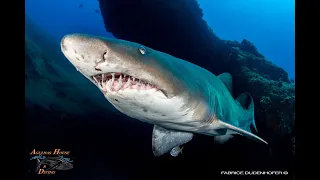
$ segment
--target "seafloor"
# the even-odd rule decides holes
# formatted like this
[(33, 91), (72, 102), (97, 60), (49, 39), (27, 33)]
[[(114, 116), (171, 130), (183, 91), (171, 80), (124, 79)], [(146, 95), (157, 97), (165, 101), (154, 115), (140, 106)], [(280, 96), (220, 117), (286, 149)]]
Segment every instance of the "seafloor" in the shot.
[[(221, 40), (215, 36), (213, 32), (202, 19), (202, 13), (198, 6), (193, 0), (185, 1), (180, 0), (172, 1), (139, 1), (135, 2), (122, 0), (100, 0), (100, 6), (106, 27), (117, 37), (141, 43), (184, 59), (206, 68), (216, 74), (223, 72), (229, 72), (233, 75), (235, 96), (244, 91), (248, 91), (254, 96), (256, 118), (259, 134), (269, 142), (269, 146), (262, 145), (242, 137), (236, 137), (224, 145), (214, 145), (212, 137), (196, 135), (192, 141), (185, 145), (183, 155), (173, 159), (169, 154), (159, 158), (153, 156), (151, 148), (152, 125), (140, 122), (127, 117), (115, 110), (103, 97), (101, 93), (69, 64), (60, 51), (59, 43), (26, 18), (25, 54), (25, 73), (26, 141), (27, 145), (26, 154), (34, 149), (46, 150), (55, 148), (59, 148), (70, 151), (74, 161), (74, 169), (56, 174), (54, 178), (68, 179), (180, 179), (196, 175), (200, 178), (204, 177), (220, 178), (220, 170), (288, 170), (291, 175), (294, 152), (294, 84), (289, 81), (287, 73), (283, 70), (265, 59), (249, 41), (245, 40), (240, 43)], [(30, 164), (27, 174), (32, 179), (38, 177), (33, 171), (34, 166), (27, 157), (26, 161)]]

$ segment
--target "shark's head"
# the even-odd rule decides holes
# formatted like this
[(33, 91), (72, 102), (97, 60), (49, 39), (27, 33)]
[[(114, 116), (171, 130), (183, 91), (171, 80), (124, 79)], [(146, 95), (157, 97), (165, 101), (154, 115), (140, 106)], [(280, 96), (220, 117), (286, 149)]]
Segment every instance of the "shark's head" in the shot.
[(194, 94), (191, 93), (187, 83), (183, 78), (189, 78), (186, 76), (181, 77), (184, 68), (182, 64), (177, 61), (172, 61), (173, 57), (167, 54), (160, 52), (139, 44), (122, 40), (81, 34), (71, 34), (65, 36), (61, 41), (61, 47), (62, 51), (67, 58), (75, 67), (80, 72), (100, 89), (109, 102), (115, 106), (121, 112), (131, 117), (148, 121), (177, 119), (192, 113), (193, 105), (198, 103), (192, 101)]

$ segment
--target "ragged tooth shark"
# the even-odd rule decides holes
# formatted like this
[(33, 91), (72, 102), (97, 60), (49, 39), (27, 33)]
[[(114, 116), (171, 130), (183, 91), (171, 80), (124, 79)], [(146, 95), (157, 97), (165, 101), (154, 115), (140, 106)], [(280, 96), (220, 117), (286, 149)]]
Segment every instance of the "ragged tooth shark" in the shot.
[(216, 76), (207, 70), (194, 64), (142, 45), (137, 43), (118, 39), (101, 37), (83, 34), (70, 34), (63, 37), (61, 41), (61, 50), (68, 60), (74, 65), (76, 69), (100, 89), (106, 99), (117, 109), (128, 116), (154, 125), (152, 139), (152, 148), (154, 156), (160, 156), (166, 153), (176, 154), (178, 147), (190, 141), (195, 133), (214, 136), (216, 142), (223, 143), (236, 134), (267, 144), (267, 142), (251, 132), (250, 125), (256, 130), (254, 119), (254, 104), (251, 96), (247, 93), (243, 93), (236, 100), (232, 96), (232, 77), (228, 72)]

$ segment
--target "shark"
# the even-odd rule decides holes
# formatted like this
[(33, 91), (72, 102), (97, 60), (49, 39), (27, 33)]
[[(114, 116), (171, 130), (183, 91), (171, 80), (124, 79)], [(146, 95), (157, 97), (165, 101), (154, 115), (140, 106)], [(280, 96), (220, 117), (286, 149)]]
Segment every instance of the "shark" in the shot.
[(97, 87), (114, 107), (122, 113), (130, 117), (153, 125), (152, 138), (152, 151), (156, 158), (170, 152), (180, 152), (176, 150), (193, 139), (194, 134), (213, 136), (214, 141), (218, 143), (224, 143), (236, 135), (241, 135), (254, 141), (269, 144), (251, 131), (257, 132), (254, 117), (254, 103), (251, 95), (245, 91), (234, 100), (232, 93), (232, 75), (227, 72), (217, 76), (204, 68), (184, 60), (141, 44), (120, 39), (97, 36), (86, 34), (74, 33), (65, 35), (61, 40), (61, 51), (76, 69)]

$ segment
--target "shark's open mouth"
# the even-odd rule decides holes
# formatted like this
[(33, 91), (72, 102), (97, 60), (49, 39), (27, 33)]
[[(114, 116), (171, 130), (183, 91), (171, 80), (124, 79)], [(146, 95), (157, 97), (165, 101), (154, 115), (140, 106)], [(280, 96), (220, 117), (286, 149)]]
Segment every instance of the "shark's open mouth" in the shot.
[(93, 81), (97, 84), (100, 89), (105, 92), (116, 92), (130, 89), (141, 90), (150, 90), (154, 89), (154, 90), (163, 92), (165, 94), (160, 88), (152, 84), (136, 78), (135, 77), (120, 73), (107, 73), (103, 74), (100, 74), (92, 76)]

